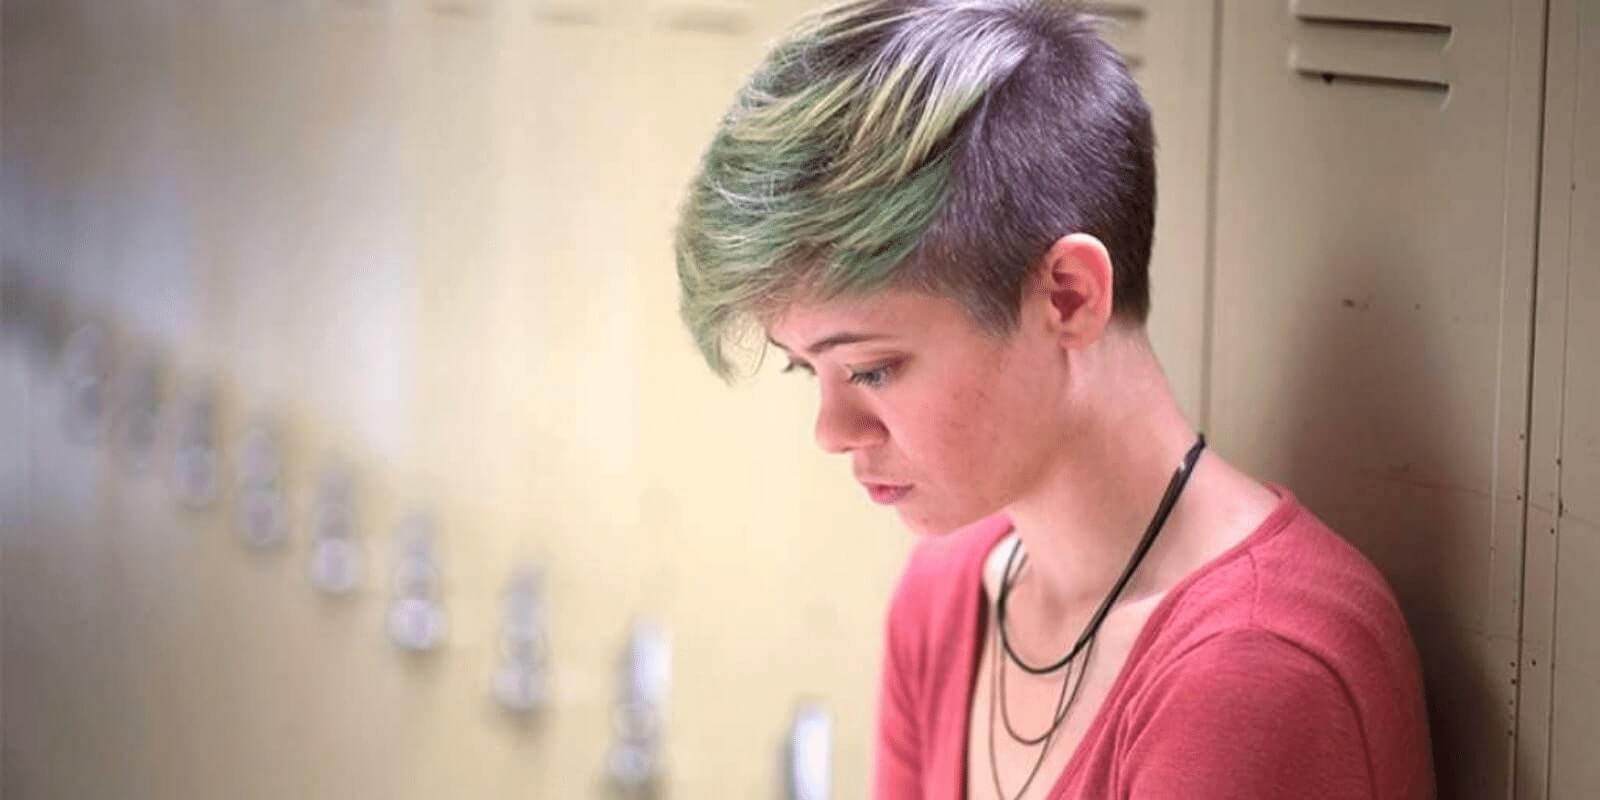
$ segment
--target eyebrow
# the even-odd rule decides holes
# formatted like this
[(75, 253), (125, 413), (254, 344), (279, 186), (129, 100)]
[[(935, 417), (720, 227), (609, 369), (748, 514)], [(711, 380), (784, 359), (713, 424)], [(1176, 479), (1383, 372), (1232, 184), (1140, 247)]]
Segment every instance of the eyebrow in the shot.
[[(853, 344), (885, 338), (883, 335), (849, 332), (841, 332), (824, 338), (815, 342), (803, 351), (815, 356), (819, 355), (829, 349), (842, 345)], [(768, 335), (768, 342), (789, 353), (788, 348)]]

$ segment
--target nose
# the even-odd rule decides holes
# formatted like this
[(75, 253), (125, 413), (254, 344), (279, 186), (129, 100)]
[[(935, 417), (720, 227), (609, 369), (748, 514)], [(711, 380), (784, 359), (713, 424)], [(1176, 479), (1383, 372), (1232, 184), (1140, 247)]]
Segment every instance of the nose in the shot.
[(838, 454), (882, 443), (887, 437), (887, 430), (877, 416), (851, 397), (846, 388), (830, 388), (825, 381), (818, 381), (822, 385), (820, 402), (813, 435), (821, 449), (830, 454)]

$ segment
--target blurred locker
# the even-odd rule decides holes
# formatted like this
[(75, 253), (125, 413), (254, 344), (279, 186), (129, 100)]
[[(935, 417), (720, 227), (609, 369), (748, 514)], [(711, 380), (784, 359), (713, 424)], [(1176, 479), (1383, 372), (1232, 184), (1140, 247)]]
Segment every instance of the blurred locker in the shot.
[[(15, 784), (43, 787), (39, 773), (68, 767), (71, 755), (42, 745), (51, 736), (72, 736), (85, 755), (104, 761), (115, 757), (109, 730), (85, 730), (93, 708), (114, 701), (116, 695), (103, 680), (110, 666), (97, 655), (105, 650), (104, 628), (96, 624), (112, 607), (104, 582), (112, 565), (105, 549), (105, 430), (115, 353), (109, 318), (112, 303), (105, 237), (113, 212), (106, 179), (109, 153), (91, 136), (97, 121), (94, 97), (106, 84), (85, 72), (61, 71), (48, 76), (24, 95), (23, 105), (42, 112), (37, 120), (17, 125), (19, 143), (30, 145), (35, 157), (9, 174), (34, 190), (20, 199), (21, 211), (14, 262), (49, 313), (32, 321), (41, 324), (28, 404), (30, 513), (26, 532), (7, 530), (4, 563), (6, 634), (7, 729), (35, 728), (41, 737), (5, 742), (13, 767), (5, 778)], [(54, 675), (83, 701), (62, 709), (45, 697), (12, 691), (35, 683), (41, 675)], [(26, 23), (51, 31), (79, 30), (74, 20), (45, 6), (24, 7)], [(80, 774), (55, 780), (61, 790), (92, 794), (102, 789), (104, 776)], [(61, 63), (30, 46), (5, 56), (34, 69)], [(52, 597), (50, 617), (20, 614), (20, 599)], [(103, 51), (82, 54), (88, 63), (105, 64), (109, 54)]]

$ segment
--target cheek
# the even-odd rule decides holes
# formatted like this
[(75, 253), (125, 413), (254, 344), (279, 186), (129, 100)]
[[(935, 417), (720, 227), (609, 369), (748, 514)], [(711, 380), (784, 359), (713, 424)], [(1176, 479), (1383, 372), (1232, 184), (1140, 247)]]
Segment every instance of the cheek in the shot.
[(972, 487), (993, 476), (996, 459), (1003, 458), (1008, 447), (1009, 420), (1016, 411), (1010, 408), (986, 374), (944, 386), (936, 399), (923, 407), (916, 424), (917, 434), (912, 442), (906, 442), (911, 455), (925, 462), (925, 466), (940, 473), (940, 477)]
[(1009, 501), (1025, 477), (1025, 464), (1032, 451), (1023, 450), (1029, 444), (1017, 438), (1025, 432), (1018, 423), (1027, 409), (1013, 408), (1012, 394), (1004, 393), (983, 374), (979, 379), (943, 384), (935, 397), (920, 406), (896, 437), (896, 447), (923, 492), (916, 499), (897, 508), (904, 525), (919, 534), (936, 535), (951, 532), (997, 511)]
[(996, 368), (974, 373), (974, 377), (952, 387), (937, 425), (930, 433), (942, 460), (954, 469), (966, 473), (965, 480), (975, 489), (1004, 493), (1031, 469), (1056, 435), (1051, 421), (1054, 415), (1047, 387), (1036, 385), (1022, 365), (1013, 363), (1010, 369)]

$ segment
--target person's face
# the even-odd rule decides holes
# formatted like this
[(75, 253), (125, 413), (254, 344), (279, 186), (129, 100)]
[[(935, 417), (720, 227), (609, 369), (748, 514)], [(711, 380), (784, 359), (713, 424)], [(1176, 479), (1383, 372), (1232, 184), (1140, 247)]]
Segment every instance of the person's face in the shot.
[(888, 290), (865, 297), (791, 305), (767, 327), (770, 340), (787, 354), (791, 369), (814, 374), (820, 395), (814, 436), (824, 451), (849, 455), (854, 476), (876, 502), (893, 505), (908, 527), (920, 533), (946, 533), (999, 510), (1038, 480), (1053, 450), (1061, 445), (1066, 363), (1055, 339), (1025, 313), (1018, 331), (998, 337), (981, 330), (956, 302), (911, 290)]

